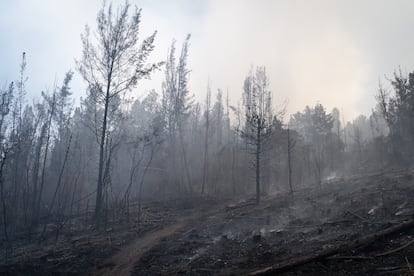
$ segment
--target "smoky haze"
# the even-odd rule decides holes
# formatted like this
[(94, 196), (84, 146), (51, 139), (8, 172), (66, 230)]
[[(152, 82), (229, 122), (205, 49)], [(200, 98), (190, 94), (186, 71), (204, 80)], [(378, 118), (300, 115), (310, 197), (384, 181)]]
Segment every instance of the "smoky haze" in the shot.
[[(213, 89), (220, 88), (230, 92), (232, 103), (236, 104), (240, 97), (244, 77), (253, 65), (263, 65), (267, 68), (276, 105), (288, 101), (288, 112), (293, 113), (304, 108), (306, 104), (324, 103), (329, 110), (338, 106), (347, 120), (353, 120), (359, 113), (368, 114), (375, 104), (373, 97), (378, 89), (378, 80), (391, 75), (400, 65), (403, 70), (412, 67), (414, 41), (412, 33), (413, 18), (410, 12), (414, 9), (412, 1), (397, 1), (398, 4), (388, 1), (244, 1), (178, 1), (173, 4), (160, 1), (141, 1), (136, 4), (143, 8), (142, 35), (147, 35), (154, 29), (158, 30), (154, 60), (165, 59), (172, 38), (181, 40), (190, 32), (192, 36), (189, 65), (191, 70), (190, 84), (193, 92), (199, 100), (203, 99), (209, 78)], [(5, 3), (1, 10), (0, 29), (5, 43), (0, 70), (2, 79), (11, 80), (18, 69), (17, 65), (21, 52), (27, 51), (31, 88), (30, 94), (36, 95), (41, 90), (50, 89), (51, 84), (70, 68), (74, 69), (74, 58), (80, 56), (81, 50), (79, 35), (85, 24), (94, 25), (100, 1), (63, 1), (59, 2), (43, 0), (38, 2), (14, 1)], [(154, 81), (141, 83), (138, 94), (141, 98), (149, 88), (160, 89), (161, 72), (152, 77)], [(75, 74), (73, 84), (76, 95), (81, 96), (85, 88), (80, 78)], [(51, 59), (59, 62), (44, 66)]]
[(288, 275), (331, 275), (333, 270), (339, 275), (411, 272), (414, 200), (414, 66), (413, 3), (408, 1), (356, 1), (184, 0), (100, 1), (15, 0), (0, 4), (0, 234), (0, 275), (199, 275), (261, 275), (288, 269)]

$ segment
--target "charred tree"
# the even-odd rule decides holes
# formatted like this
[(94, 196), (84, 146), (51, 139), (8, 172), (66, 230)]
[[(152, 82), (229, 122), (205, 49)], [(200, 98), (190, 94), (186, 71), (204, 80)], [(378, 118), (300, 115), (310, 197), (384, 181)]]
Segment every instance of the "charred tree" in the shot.
[(151, 64), (147, 64), (147, 60), (154, 47), (154, 43), (156, 32), (146, 38), (139, 46), (139, 27), (141, 19), (141, 10), (137, 8), (130, 13), (130, 5), (127, 1), (125, 4), (120, 6), (114, 14), (112, 5), (102, 7), (97, 16), (97, 29), (95, 34), (97, 38), (96, 44), (90, 38), (90, 31), (87, 25), (85, 32), (82, 36), (83, 50), (83, 58), (77, 63), (79, 71), (88, 85), (88, 90), (93, 99), (98, 103), (103, 112), (98, 128), (99, 142), (99, 153), (95, 217), (96, 224), (99, 225), (103, 207), (103, 196), (104, 174), (106, 161), (105, 158), (105, 151), (107, 147), (108, 135), (108, 122), (111, 118), (110, 107), (113, 106), (114, 99), (118, 99), (121, 95), (135, 87), (138, 81), (143, 78), (149, 77), (151, 73), (162, 65), (162, 63)]
[[(165, 79), (163, 83), (163, 97), (162, 101), (163, 107), (163, 113), (165, 120), (168, 133), (168, 138), (170, 146), (170, 153), (173, 157), (170, 161), (170, 174), (169, 181), (173, 181), (181, 190), (180, 178), (184, 179), (187, 184), (184, 191), (192, 193), (192, 184), (186, 143), (185, 138), (186, 129), (184, 127), (188, 121), (189, 116), (192, 103), (189, 93), (188, 85), (189, 71), (187, 67), (187, 61), (190, 36), (189, 34), (183, 44), (179, 60), (177, 65), (175, 54), (175, 41), (173, 41), (167, 58), (165, 75)], [(177, 176), (177, 165), (182, 166), (181, 170), (184, 175), (181, 174)]]
[(210, 114), (211, 96), (211, 92), (210, 85), (208, 85), (207, 90), (206, 100), (205, 121), (205, 125), (204, 154), (203, 163), (204, 161), (203, 168), (203, 173), (202, 192), (200, 193), (204, 194), (207, 181), (208, 163), (208, 152), (209, 138), (210, 118)]
[(246, 78), (244, 86), (244, 95), (246, 111), (246, 122), (245, 129), (242, 134), (243, 136), (249, 144), (254, 158), (253, 166), (255, 170), (256, 198), (256, 203), (259, 204), (261, 196), (261, 164), (264, 153), (264, 145), (270, 137), (272, 124), (272, 100), (265, 68), (263, 67), (258, 67), (255, 74), (252, 74)]
[(287, 146), (288, 164), (288, 180), (290, 192), (293, 195), (292, 175), (292, 171), (291, 156), (292, 150), (294, 146), (294, 141), (291, 140), (290, 133), (290, 129), (288, 125), (287, 132)]
[(0, 189), (1, 203), (3, 226), (3, 231), (5, 238), (7, 246), (11, 247), (8, 230), (8, 214), (7, 210), (8, 208), (6, 200), (5, 190), (4, 171), (4, 167), (9, 153), (14, 146), (10, 143), (9, 130), (9, 117), (12, 105), (14, 86), (13, 81), (9, 86), (9, 87), (1, 91), (0, 96)]

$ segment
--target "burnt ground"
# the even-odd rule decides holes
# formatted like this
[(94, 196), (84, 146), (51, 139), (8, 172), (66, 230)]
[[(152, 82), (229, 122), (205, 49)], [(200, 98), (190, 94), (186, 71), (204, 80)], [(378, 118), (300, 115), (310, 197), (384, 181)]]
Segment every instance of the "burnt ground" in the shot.
[(214, 200), (206, 198), (196, 201), (192, 198), (183, 198), (179, 200), (169, 200), (161, 202), (147, 202), (142, 211), (142, 217), (138, 223), (136, 208), (131, 208), (130, 222), (120, 219), (108, 222), (104, 230), (97, 231), (91, 223), (93, 214), (89, 213), (78, 215), (71, 220), (71, 226), (65, 225), (57, 241), (55, 237), (56, 224), (48, 224), (47, 231), (45, 235), (46, 239), (39, 240), (39, 234), (42, 230), (41, 226), (29, 241), (26, 232), (14, 233), (13, 250), (6, 250), (5, 244), (0, 241), (0, 275), (89, 275), (99, 268), (106, 266), (107, 261), (118, 254), (124, 252), (133, 241), (145, 239), (148, 234), (156, 233), (160, 230), (176, 223), (191, 214), (194, 209), (203, 210), (217, 204)]
[[(135, 264), (133, 275), (168, 275), (177, 274), (200, 275), (233, 275), (248, 274), (262, 268), (332, 248), (383, 230), (410, 218), (414, 212), (414, 184), (413, 171), (397, 171), (387, 174), (377, 174), (350, 178), (324, 184), (320, 189), (298, 191), (293, 198), (287, 194), (265, 198), (259, 206), (255, 205), (253, 200), (229, 205), (219, 212), (192, 223), (188, 227), (161, 241), (143, 255)], [(377, 240), (368, 247), (360, 250), (356, 249), (350, 252), (343, 252), (328, 259), (296, 267), (279, 274), (290, 275), (371, 275), (396, 273), (400, 274), (409, 273), (407, 261), (414, 265), (414, 243), (396, 252), (379, 256), (375, 255), (406, 245), (414, 239), (414, 229)]]
[[(220, 202), (205, 198), (146, 205), (145, 218), (139, 225), (115, 223), (104, 232), (73, 231), (56, 243), (50, 242), (42, 245), (28, 244), (17, 245), (11, 257), (0, 264), (0, 275), (65, 275), (69, 274), (102, 275), (246, 275), (270, 266), (298, 259), (304, 256), (325, 252), (340, 245), (347, 245), (411, 219), (414, 212), (414, 170), (395, 171), (333, 180), (318, 188), (296, 191), (294, 195), (284, 194), (264, 197), (260, 205), (254, 204), (254, 200), (242, 199)], [(278, 275), (412, 275), (408, 267), (414, 268), (414, 228), (412, 227), (378, 239), (367, 245), (356, 247), (301, 265), (296, 265), (282, 271), (278, 271)]]

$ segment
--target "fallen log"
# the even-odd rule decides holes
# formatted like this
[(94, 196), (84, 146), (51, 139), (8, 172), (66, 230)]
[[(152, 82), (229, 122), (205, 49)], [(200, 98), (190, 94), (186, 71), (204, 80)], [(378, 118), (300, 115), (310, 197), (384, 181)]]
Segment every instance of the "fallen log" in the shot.
[(388, 252), (385, 252), (377, 254), (376, 253), (376, 257), (386, 256), (387, 255), (395, 253), (404, 249), (408, 247), (412, 244), (414, 243), (414, 240), (412, 240), (407, 243), (395, 249), (387, 251)]
[(408, 260), (407, 256), (405, 256), (405, 259), (407, 263), (407, 265), (412, 276), (413, 274), (414, 276), (414, 272), (409, 261)]
[(255, 271), (249, 274), (252, 275), (268, 275), (283, 271), (285, 271), (301, 265), (309, 263), (315, 261), (321, 260), (326, 258), (343, 252), (347, 252), (351, 250), (356, 248), (360, 249), (366, 247), (370, 245), (374, 242), (379, 239), (414, 227), (414, 218), (396, 225), (392, 226), (374, 234), (369, 235), (360, 239), (358, 239), (351, 243), (342, 244), (332, 248), (314, 253), (291, 260), (277, 264), (261, 269)]
[(233, 205), (229, 205), (225, 207), (226, 211), (234, 210), (237, 209), (251, 206), (255, 206), (256, 204), (255, 202), (247, 201), (248, 202), (244, 202), (239, 204)]
[(402, 269), (406, 271), (406, 266), (393, 266), (389, 267), (382, 267), (376, 268), (376, 271), (386, 272), (387, 271), (402, 270)]
[(375, 258), (368, 256), (329, 256), (331, 257), (327, 257), (327, 259), (332, 260), (371, 260)]
[(363, 221), (367, 222), (371, 222), (369, 220), (355, 213), (348, 210), (349, 211), (345, 211), (348, 213), (358, 218)]

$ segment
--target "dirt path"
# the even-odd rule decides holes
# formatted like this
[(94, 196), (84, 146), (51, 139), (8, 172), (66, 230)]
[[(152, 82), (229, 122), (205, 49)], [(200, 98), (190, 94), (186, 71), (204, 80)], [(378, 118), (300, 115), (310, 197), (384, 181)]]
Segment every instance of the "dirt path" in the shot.
[(145, 235), (134, 240), (128, 245), (124, 247), (117, 253), (109, 259), (91, 271), (91, 275), (130, 275), (133, 269), (135, 262), (140, 259), (141, 256), (164, 238), (172, 235), (187, 224), (183, 221), (167, 226), (159, 230), (145, 234)]
[(181, 218), (175, 223), (166, 226), (161, 229), (144, 234), (142, 237), (138, 237), (129, 244), (121, 248), (120, 251), (102, 263), (93, 268), (87, 275), (131, 275), (135, 264), (142, 256), (145, 253), (162, 240), (182, 231), (186, 231), (193, 228), (197, 221), (200, 221), (219, 212), (223, 207), (227, 206), (228, 202), (215, 206), (211, 206), (210, 211), (194, 210), (194, 213)]

